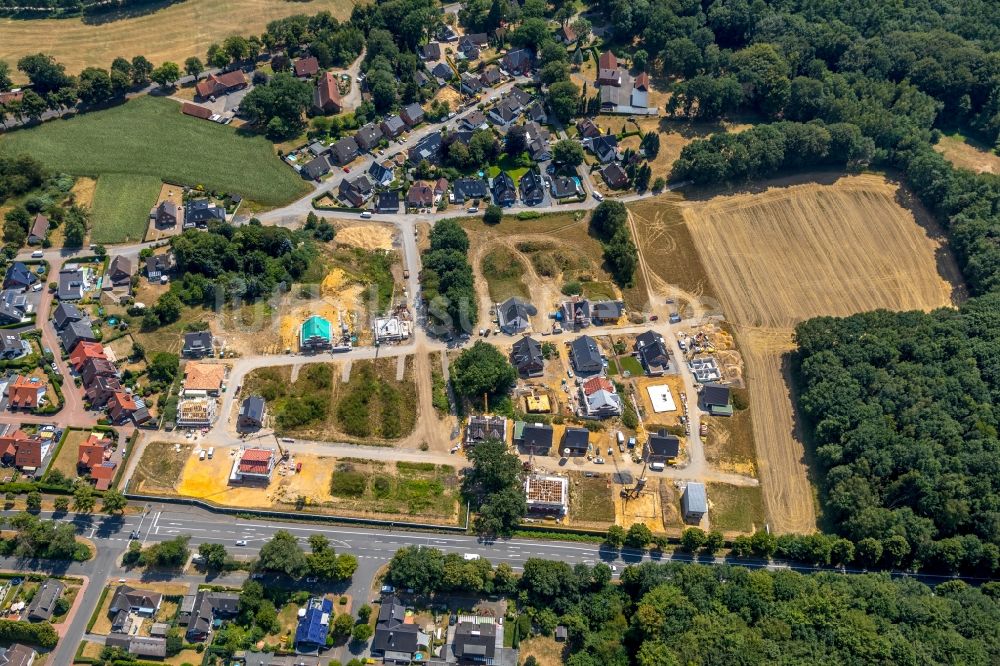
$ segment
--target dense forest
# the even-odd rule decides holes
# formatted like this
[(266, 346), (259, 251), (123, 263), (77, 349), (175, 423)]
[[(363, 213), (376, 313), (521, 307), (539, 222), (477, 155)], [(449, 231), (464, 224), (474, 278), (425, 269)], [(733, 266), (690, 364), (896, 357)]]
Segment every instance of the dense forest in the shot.
[[(956, 580), (931, 588), (910, 579), (893, 580), (885, 575), (801, 574), (789, 571), (752, 571), (743, 567), (648, 563), (624, 569), (620, 585), (612, 584), (612, 570), (602, 562), (593, 566), (529, 558), (519, 578), (505, 562), (494, 568), (485, 560), (464, 561), (460, 554), (445, 554), (433, 548), (412, 547), (399, 550), (390, 562), (387, 581), (426, 593), (472, 592), (505, 595), (517, 599), (517, 615), (510, 613), (504, 630), (513, 632), (514, 646), (535, 634), (550, 635), (558, 624), (569, 630), (567, 666), (668, 666), (684, 664), (752, 665), (757, 664), (996, 664), (1000, 658), (1000, 636), (995, 629), (1000, 619), (1000, 584), (990, 583), (978, 589)], [(532, 654), (522, 646), (522, 659)]]

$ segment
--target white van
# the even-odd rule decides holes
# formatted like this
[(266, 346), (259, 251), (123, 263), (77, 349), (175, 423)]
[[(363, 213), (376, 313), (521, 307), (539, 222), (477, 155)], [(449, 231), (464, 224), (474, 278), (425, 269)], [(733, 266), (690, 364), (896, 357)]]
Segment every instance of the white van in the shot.
[(199, 460), (201, 461), (205, 460), (206, 456), (206, 453), (203, 449), (199, 454)]
[(34, 258), (43, 258), (44, 254), (42, 250), (36, 250), (32, 252), (31, 257)]
[(372, 212), (367, 210), (361, 213), (360, 217), (363, 219), (368, 219), (372, 218)]
[(649, 469), (653, 471), (663, 471), (664, 467), (664, 463), (654, 462), (649, 464)]
[(478, 554), (474, 553), (465, 553), (462, 558), (466, 561), (473, 561), (478, 560), (482, 557)]
[(600, 193), (595, 191), (593, 193), (593, 198), (599, 202), (604, 200), (604, 196)]
[(616, 438), (619, 445), (619, 446), (623, 446), (625, 443), (625, 438), (622, 432), (618, 430)]
[(212, 459), (214, 456), (214, 447), (210, 447), (207, 452), (207, 455), (208, 459)]

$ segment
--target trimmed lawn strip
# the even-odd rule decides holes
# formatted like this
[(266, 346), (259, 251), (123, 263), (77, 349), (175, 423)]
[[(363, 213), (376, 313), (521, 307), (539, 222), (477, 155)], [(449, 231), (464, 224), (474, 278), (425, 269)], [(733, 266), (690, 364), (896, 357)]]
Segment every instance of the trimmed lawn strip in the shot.
[(137, 242), (142, 240), (148, 225), (149, 212), (155, 203), (162, 183), (158, 177), (138, 174), (108, 173), (100, 176), (98, 180), (91, 212), (91, 229), (90, 240), (94, 243), (114, 243)]
[(763, 528), (766, 520), (761, 487), (708, 483), (706, 489), (710, 505), (709, 518), (712, 528), (725, 532), (738, 532), (749, 533)]
[(262, 137), (246, 137), (234, 128), (181, 115), (178, 104), (173, 100), (143, 96), (116, 107), (9, 133), (0, 140), (0, 152), (7, 154), (30, 154), (53, 170), (91, 177), (114, 173), (150, 176), (168, 182), (239, 194), (265, 205), (276, 206), (285, 204), (307, 192), (309, 188), (295, 172), (281, 163), (270, 143)]

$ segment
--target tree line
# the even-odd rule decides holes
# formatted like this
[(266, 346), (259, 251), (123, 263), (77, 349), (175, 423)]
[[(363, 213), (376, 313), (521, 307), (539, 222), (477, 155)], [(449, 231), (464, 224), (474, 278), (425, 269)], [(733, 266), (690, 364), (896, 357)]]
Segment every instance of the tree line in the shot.
[[(535, 634), (550, 635), (559, 624), (568, 630), (568, 666), (665, 666), (687, 664), (909, 663), (938, 663), (952, 661), (959, 655), (964, 663), (989, 665), (1000, 656), (1000, 638), (992, 629), (1000, 618), (1000, 583), (990, 583), (978, 588), (954, 580), (932, 588), (911, 579), (894, 580), (884, 573), (849, 576), (827, 573), (805, 575), (790, 571), (751, 570), (742, 567), (649, 562), (624, 568), (618, 585), (613, 584), (611, 567), (601, 562), (592, 566), (530, 558), (519, 577), (506, 562), (493, 567), (487, 560), (464, 561), (460, 555), (425, 547), (399, 549), (390, 562), (385, 580), (427, 594), (462, 592), (503, 595), (516, 600), (516, 613), (508, 611), (507, 631), (514, 631), (515, 642)], [(531, 652), (522, 648), (522, 658)]]
[(473, 280), (472, 268), (468, 261), (469, 240), (465, 231), (455, 219), (445, 219), (436, 223), (430, 233), (430, 248), (422, 254), (422, 266), (420, 278), (424, 301), (428, 304), (427, 310), (429, 321), (441, 331), (465, 332), (474, 330), (478, 320), (477, 300)]

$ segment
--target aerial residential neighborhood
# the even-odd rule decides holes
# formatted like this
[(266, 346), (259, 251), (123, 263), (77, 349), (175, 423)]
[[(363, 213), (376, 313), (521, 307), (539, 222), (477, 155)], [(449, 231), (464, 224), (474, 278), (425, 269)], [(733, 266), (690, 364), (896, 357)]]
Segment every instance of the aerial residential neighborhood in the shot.
[(44, 0), (0, 3), (0, 474), (5, 496), (0, 537), (0, 666), (359, 666), (366, 664), (540, 666), (817, 663), (996, 664), (1000, 653), (1000, 499), (996, 353), (1000, 186), (996, 6), (975, 0), (886, 3), (703, 2), (255, 1)]

